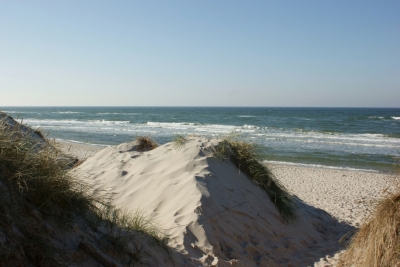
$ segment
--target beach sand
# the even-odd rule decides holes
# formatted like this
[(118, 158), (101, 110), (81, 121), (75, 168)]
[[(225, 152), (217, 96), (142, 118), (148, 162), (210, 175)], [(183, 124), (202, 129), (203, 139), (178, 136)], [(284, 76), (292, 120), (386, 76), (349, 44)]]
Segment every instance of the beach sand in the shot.
[[(134, 149), (134, 143), (104, 148), (70, 143), (60, 143), (63, 152), (82, 158), (90, 157), (73, 171), (92, 186), (92, 194), (105, 194), (112, 197), (112, 204), (135, 211), (140, 209), (170, 234), (169, 246), (177, 252), (174, 261), (177, 266), (335, 266), (340, 253), (345, 248), (338, 242), (345, 234), (359, 227), (372, 211), (375, 201), (381, 197), (384, 190), (392, 185), (394, 178), (387, 174), (367, 172), (279, 165), (269, 165), (272, 172), (296, 199), (298, 218), (295, 222), (285, 223), (265, 193), (258, 188), (232, 164), (215, 160), (211, 155), (212, 147), (217, 144), (216, 140), (210, 140), (196, 137), (190, 139), (184, 148), (178, 150), (170, 143), (148, 152), (139, 152)], [(155, 264), (169, 267), (154, 254)]]
[[(374, 209), (377, 202), (385, 195), (385, 191), (395, 187), (397, 183), (398, 177), (387, 173), (341, 170), (342, 169), (312, 168), (306, 167), (270, 164), (270, 169), (284, 186), (294, 195), (311, 206), (324, 210), (340, 222), (359, 228), (363, 224)], [(340, 255), (344, 251), (343, 249), (332, 255), (327, 255), (314, 264), (316, 266), (324, 266), (326, 267), (335, 266)]]
[(387, 189), (391, 188), (396, 180), (394, 176), (386, 173), (355, 171), (337, 169), (301, 167), (282, 165), (269, 165), (270, 169), (284, 186), (293, 194), (312, 206), (325, 210), (338, 220), (349, 224), (358, 228), (372, 211), (377, 200), (381, 198), (383, 192)]
[(105, 148), (105, 146), (101, 146), (95, 145), (75, 143), (64, 141), (59, 141), (55, 144), (57, 148), (58, 148), (65, 154), (78, 158), (80, 160), (84, 160), (94, 155), (99, 151)]

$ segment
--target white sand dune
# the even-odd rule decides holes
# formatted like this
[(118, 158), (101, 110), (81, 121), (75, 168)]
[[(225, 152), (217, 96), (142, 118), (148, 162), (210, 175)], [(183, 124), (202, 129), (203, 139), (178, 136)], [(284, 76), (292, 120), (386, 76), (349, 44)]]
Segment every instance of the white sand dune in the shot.
[[(176, 266), (311, 266), (327, 255), (333, 255), (341, 248), (337, 241), (353, 227), (339, 222), (324, 211), (304, 203), (296, 198), (297, 211), (297, 221), (285, 223), (266, 193), (255, 185), (231, 163), (215, 159), (212, 155), (213, 148), (219, 142), (198, 137), (191, 137), (182, 149), (175, 149), (171, 142), (148, 152), (137, 152), (133, 143), (104, 148), (73, 171), (90, 184), (94, 194), (108, 194), (112, 199), (110, 203), (133, 211), (140, 210), (150, 217), (169, 233), (170, 237), (169, 247), (176, 252), (173, 260)], [(154, 255), (153, 266), (166, 266), (172, 264)]]

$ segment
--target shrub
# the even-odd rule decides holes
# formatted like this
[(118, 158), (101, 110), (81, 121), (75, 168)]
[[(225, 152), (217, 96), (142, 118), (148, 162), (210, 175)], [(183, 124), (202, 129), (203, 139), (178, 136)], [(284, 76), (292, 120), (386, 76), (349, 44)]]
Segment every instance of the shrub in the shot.
[(136, 138), (137, 143), (138, 143), (137, 147), (138, 151), (142, 152), (147, 151), (149, 151), (153, 149), (157, 148), (158, 145), (157, 144), (154, 140), (147, 136), (144, 136)]

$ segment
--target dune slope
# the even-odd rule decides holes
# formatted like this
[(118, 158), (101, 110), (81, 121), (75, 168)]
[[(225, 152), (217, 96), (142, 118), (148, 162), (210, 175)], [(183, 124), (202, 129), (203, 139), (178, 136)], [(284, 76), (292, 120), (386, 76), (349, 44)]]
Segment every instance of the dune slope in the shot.
[[(151, 218), (170, 235), (169, 245), (175, 252), (174, 261), (177, 266), (304, 266), (311, 265), (326, 255), (333, 254), (340, 249), (337, 241), (352, 227), (338, 222), (325, 212), (310, 206), (295, 198), (298, 220), (286, 224), (266, 193), (255, 185), (231, 163), (215, 159), (212, 155), (214, 147), (218, 145), (218, 141), (192, 136), (181, 149), (175, 149), (173, 143), (169, 143), (147, 152), (138, 152), (133, 142), (103, 149), (73, 171), (91, 185), (92, 194), (107, 194), (112, 204), (132, 211), (139, 210)], [(158, 264), (169, 265), (161, 260)]]

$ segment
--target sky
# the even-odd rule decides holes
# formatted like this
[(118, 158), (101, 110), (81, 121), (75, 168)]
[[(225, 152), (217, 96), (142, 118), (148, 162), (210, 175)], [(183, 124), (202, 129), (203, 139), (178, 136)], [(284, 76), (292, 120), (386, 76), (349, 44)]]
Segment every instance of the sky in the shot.
[(16, 1), (0, 1), (0, 106), (266, 106), (319, 107), (400, 107), (400, 1), (246, 1), (240, 0), (186, 1), (89, 1)]

